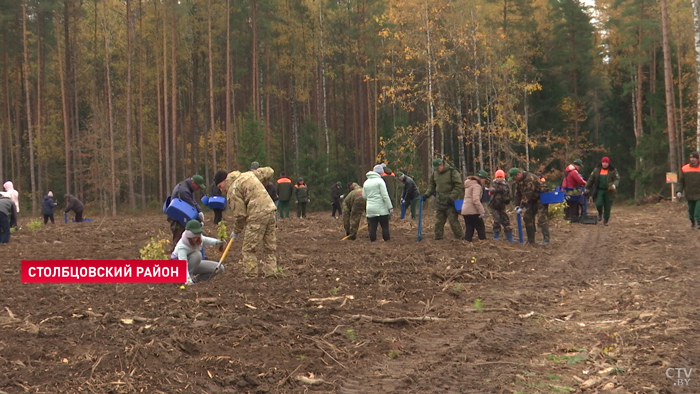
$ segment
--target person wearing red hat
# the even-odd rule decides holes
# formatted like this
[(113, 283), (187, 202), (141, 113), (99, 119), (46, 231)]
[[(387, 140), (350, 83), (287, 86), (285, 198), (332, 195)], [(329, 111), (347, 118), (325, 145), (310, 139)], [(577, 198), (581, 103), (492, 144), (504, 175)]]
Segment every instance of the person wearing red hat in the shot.
[(619, 184), (619, 173), (610, 163), (609, 157), (603, 157), (600, 164), (595, 168), (589, 177), (585, 187), (585, 194), (591, 197), (595, 203), (598, 213), (598, 221), (604, 220), (604, 225), (607, 226), (610, 218), (610, 212)]
[(493, 224), (494, 240), (499, 240), (502, 228), (508, 241), (514, 242), (512, 230), (508, 214), (505, 211), (506, 206), (511, 202), (511, 189), (505, 178), (505, 172), (499, 169), (495, 172), (495, 176), (489, 188), (490, 199), (488, 204), (493, 218)]

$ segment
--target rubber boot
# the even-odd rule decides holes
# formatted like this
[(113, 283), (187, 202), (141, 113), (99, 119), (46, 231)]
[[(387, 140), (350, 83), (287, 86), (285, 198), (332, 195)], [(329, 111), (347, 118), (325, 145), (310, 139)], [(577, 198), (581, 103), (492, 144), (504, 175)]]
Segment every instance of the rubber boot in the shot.
[(492, 239), (496, 240), (500, 240), (500, 233), (499, 231), (495, 231), (494, 234), (494, 238)]
[(526, 228), (527, 240), (526, 245), (534, 245), (535, 243), (536, 230), (534, 226), (526, 226)]
[(506, 232), (505, 234), (507, 238), (507, 241), (512, 242), (517, 242), (514, 240), (513, 233), (511, 232)]
[(544, 225), (543, 225), (541, 229), (544, 237), (544, 239), (541, 243), (540, 241), (540, 245), (549, 245), (550, 241), (550, 237), (549, 228), (548, 224)]

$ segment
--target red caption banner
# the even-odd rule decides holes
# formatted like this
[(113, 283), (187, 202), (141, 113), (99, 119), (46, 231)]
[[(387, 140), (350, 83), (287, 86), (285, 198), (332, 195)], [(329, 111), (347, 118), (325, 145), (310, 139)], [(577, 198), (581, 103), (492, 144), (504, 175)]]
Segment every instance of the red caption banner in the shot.
[(187, 261), (183, 260), (23, 260), (21, 264), (22, 283), (185, 283), (187, 279)]

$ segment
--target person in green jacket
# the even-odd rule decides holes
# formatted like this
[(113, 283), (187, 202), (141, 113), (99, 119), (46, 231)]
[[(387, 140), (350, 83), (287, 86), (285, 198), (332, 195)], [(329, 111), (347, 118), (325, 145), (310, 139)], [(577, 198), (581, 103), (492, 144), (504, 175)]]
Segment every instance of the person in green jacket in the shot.
[(306, 211), (307, 203), (311, 201), (309, 195), (308, 188), (303, 179), (300, 177), (297, 182), (295, 186), (294, 193), (295, 201), (297, 205), (297, 217), (300, 218), (306, 219)]
[(450, 226), (456, 239), (462, 239), (464, 234), (462, 227), (459, 221), (456, 209), (453, 202), (460, 199), (464, 196), (464, 187), (461, 176), (458, 170), (447, 164), (440, 158), (435, 158), (432, 163), (433, 171), (430, 176), (428, 184), (428, 189), (425, 194), (420, 197), (423, 202), (436, 193), (435, 207), (436, 211), (435, 238), (437, 241), (443, 239), (444, 233), (444, 224), (449, 220)]
[(595, 202), (598, 213), (598, 221), (604, 220), (604, 225), (607, 226), (611, 215), (611, 209), (619, 183), (619, 173), (610, 163), (610, 159), (604, 156), (601, 160), (601, 164), (596, 167), (590, 175), (585, 187), (585, 194), (591, 197)]
[(696, 229), (700, 228), (700, 153), (696, 151), (691, 153), (689, 163), (684, 165), (681, 169), (678, 185), (677, 197), (680, 199), (684, 194), (688, 204), (688, 213), (692, 229)]

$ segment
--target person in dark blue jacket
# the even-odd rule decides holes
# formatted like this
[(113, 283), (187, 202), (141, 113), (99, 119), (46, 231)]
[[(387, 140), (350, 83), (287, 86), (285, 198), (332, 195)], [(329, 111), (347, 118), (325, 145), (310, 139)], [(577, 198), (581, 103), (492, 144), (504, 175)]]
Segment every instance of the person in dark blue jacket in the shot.
[[(200, 190), (204, 191), (206, 188), (203, 177), (200, 175), (195, 175), (178, 183), (171, 194), (171, 199), (175, 199), (178, 198), (195, 208), (198, 213), (198, 219), (203, 225), (204, 221), (204, 216), (199, 206), (194, 198), (194, 192)], [(167, 219), (170, 224), (170, 228), (173, 236), (172, 240), (173, 250), (181, 238), (183, 233), (185, 230), (185, 226), (174, 219), (169, 218)]]
[(44, 224), (48, 224), (47, 223), (50, 218), (51, 223), (54, 224), (54, 208), (58, 205), (53, 199), (53, 194), (51, 190), (44, 198), (42, 204), (42, 212), (44, 220)]

